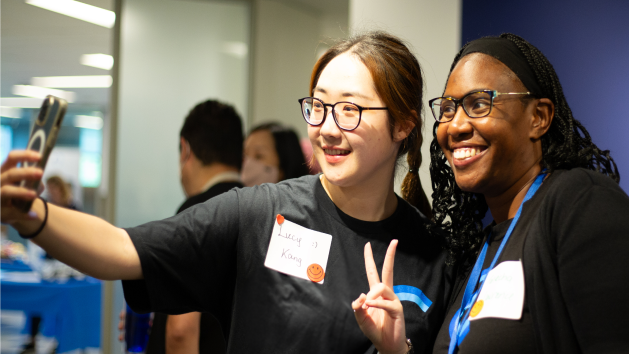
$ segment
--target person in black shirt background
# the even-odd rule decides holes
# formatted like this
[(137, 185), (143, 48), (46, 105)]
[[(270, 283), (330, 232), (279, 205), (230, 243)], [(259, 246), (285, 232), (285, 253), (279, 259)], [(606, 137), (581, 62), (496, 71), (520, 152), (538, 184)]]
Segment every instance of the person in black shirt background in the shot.
[[(585, 128), (573, 117), (552, 65), (537, 48), (516, 35), (505, 34), (473, 41), (464, 46), (454, 60), (443, 96), (429, 101), (435, 120), (435, 138), (431, 145), (431, 174), (433, 178), (433, 211), (436, 224), (450, 231), (448, 238), (449, 261), (457, 263), (462, 272), (445, 321), (435, 342), (434, 353), (622, 353), (629, 349), (629, 324), (626, 319), (629, 309), (625, 296), (629, 290), (629, 262), (625, 253), (629, 247), (629, 233), (625, 225), (629, 210), (629, 197), (619, 186), (618, 170), (608, 151), (602, 151), (591, 140)], [(379, 287), (366, 296), (362, 295), (353, 303), (358, 318), (369, 311), (390, 321), (404, 317), (399, 304), (387, 295), (387, 287)], [(401, 330), (381, 321), (381, 327), (361, 327), (377, 345), (395, 338), (401, 347), (403, 335), (383, 337), (382, 334)], [(482, 232), (482, 220), (488, 208), (495, 221)], [(605, 99), (614, 100), (612, 92)]]
[[(180, 171), (181, 185), (187, 198), (177, 211), (178, 214), (195, 205), (235, 188), (243, 187), (239, 179), (239, 175), (242, 163), (243, 139), (241, 118), (232, 106), (215, 100), (207, 100), (196, 105), (186, 117), (180, 132)], [(192, 313), (171, 316), (161, 313), (155, 313), (152, 324), (148, 345), (146, 350), (146, 354), (175, 354), (179, 353), (192, 354), (196, 353), (215, 354), (226, 352), (225, 338), (228, 328), (222, 329), (220, 323), (209, 313), (190, 312)], [(124, 309), (120, 317), (119, 329), (121, 333), (119, 339), (124, 341)]]
[[(180, 133), (180, 170), (181, 184), (188, 199), (177, 209), (177, 214), (195, 205), (235, 188), (243, 187), (239, 179), (239, 174), (242, 163), (242, 151), (243, 139), (241, 118), (232, 106), (213, 100), (208, 100), (195, 106), (186, 117)], [(194, 354), (225, 353), (227, 328), (221, 329), (220, 323), (209, 313), (190, 312), (190, 313), (170, 316), (160, 313), (155, 314), (146, 354)]]

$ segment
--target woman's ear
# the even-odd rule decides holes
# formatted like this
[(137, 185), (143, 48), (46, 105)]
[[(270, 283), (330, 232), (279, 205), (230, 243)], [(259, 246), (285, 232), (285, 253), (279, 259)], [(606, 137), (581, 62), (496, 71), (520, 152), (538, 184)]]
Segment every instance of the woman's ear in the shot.
[(401, 141), (408, 137), (413, 129), (415, 128), (415, 121), (417, 121), (417, 112), (414, 110), (411, 111), (412, 116), (412, 120), (406, 120), (396, 124), (395, 129), (393, 136), (394, 141), (397, 142)]
[(537, 103), (534, 109), (533, 115), (531, 123), (530, 138), (536, 140), (540, 139), (548, 130), (551, 124), (554, 117), (554, 104), (550, 99), (546, 98), (537, 99)]

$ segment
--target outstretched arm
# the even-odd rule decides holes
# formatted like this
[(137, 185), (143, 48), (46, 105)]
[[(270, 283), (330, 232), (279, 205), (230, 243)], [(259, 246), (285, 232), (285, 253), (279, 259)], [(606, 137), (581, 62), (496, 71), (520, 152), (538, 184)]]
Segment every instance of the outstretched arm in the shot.
[[(105, 280), (130, 279), (138, 279), (143, 278), (138, 254), (128, 234), (122, 229), (116, 227), (97, 217), (55, 206), (49, 203), (47, 221), (41, 232), (32, 240), (54, 257), (86, 274)], [(39, 160), (39, 154), (32, 151), (12, 151), (1, 168), (1, 215), (2, 223), (10, 224), (20, 233), (26, 235), (31, 234), (38, 230), (43, 223), (46, 216), (44, 201), (37, 199), (37, 192), (17, 186), (22, 179), (36, 180), (42, 178), (42, 170), (33, 167), (17, 168), (18, 162), (34, 162)], [(25, 214), (16, 209), (12, 202), (13, 198), (34, 201), (29, 213)]]
[(395, 253), (398, 241), (392, 240), (385, 256), (382, 273), (382, 282), (380, 282), (370, 243), (366, 244), (364, 252), (365, 264), (370, 290), (367, 295), (362, 294), (352, 304), (356, 319), (362, 331), (372, 342), (381, 354), (402, 354), (407, 353), (409, 349), (406, 343), (405, 323), (402, 305), (393, 290), (393, 274)]

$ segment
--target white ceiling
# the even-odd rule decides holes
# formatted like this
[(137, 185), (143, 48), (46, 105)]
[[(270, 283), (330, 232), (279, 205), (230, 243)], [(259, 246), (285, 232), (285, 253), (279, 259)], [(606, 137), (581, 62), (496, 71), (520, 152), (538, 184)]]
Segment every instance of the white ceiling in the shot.
[[(0, 5), (1, 15), (1, 72), (1, 97), (13, 97), (12, 86), (18, 84), (29, 84), (32, 76), (102, 75), (110, 74), (106, 70), (80, 65), (80, 55), (85, 54), (102, 53), (111, 55), (112, 47), (111, 41), (113, 30), (27, 4), (22, 0), (2, 0)], [(109, 99), (109, 88), (84, 88), (82, 89), (64, 89), (76, 92), (77, 98), (71, 107), (81, 107), (102, 110), (106, 110)], [(113, 11), (114, 0), (80, 0), (85, 3)]]
[[(82, 65), (80, 61), (80, 55), (97, 53), (112, 54), (112, 40), (113, 30), (27, 4), (22, 0), (0, 0), (1, 18), (1, 36), (0, 47), (1, 53), (0, 90), (1, 97), (14, 97), (12, 90), (13, 85), (24, 84), (29, 85), (32, 77), (39, 76), (100, 75), (108, 75), (109, 71)], [(76, 92), (77, 99), (69, 108), (107, 111), (109, 99), (109, 88), (80, 88), (78, 89), (64, 89)], [(348, 0), (275, 0), (308, 8), (321, 13), (347, 12)], [(115, 0), (79, 0), (85, 3), (110, 10), (114, 9)]]

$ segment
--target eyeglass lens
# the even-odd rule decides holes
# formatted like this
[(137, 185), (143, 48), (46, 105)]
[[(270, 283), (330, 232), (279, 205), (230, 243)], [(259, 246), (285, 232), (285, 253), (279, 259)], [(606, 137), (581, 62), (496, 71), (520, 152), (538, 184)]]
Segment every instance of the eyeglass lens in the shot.
[[(356, 128), (360, 120), (360, 110), (356, 105), (346, 102), (340, 102), (333, 105), (335, 119), (339, 127), (350, 130)], [(307, 122), (313, 125), (320, 125), (325, 118), (326, 108), (321, 101), (311, 98), (307, 98), (302, 101), (302, 111)]]
[[(488, 115), (492, 106), (492, 96), (487, 92), (476, 92), (467, 95), (463, 98), (462, 103), (464, 110), (470, 117), (475, 118), (482, 117)], [(453, 100), (441, 98), (434, 101), (431, 107), (434, 116), (439, 121), (451, 121), (456, 113), (457, 103)]]

